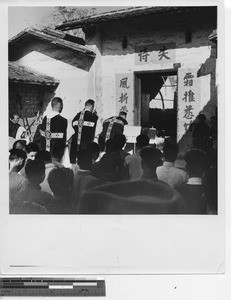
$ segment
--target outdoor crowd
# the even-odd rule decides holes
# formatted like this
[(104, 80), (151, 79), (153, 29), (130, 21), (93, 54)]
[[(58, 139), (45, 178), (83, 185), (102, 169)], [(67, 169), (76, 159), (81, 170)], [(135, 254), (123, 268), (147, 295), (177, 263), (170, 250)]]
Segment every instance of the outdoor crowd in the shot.
[[(84, 120), (84, 111), (77, 116), (77, 121), (82, 118), (81, 122), (77, 123), (77, 132), (75, 156), (71, 166), (67, 168), (62, 163), (63, 149), (60, 153), (60, 139), (50, 139), (46, 146), (46, 150), (41, 148), (39, 144), (35, 142), (27, 143), (23, 140), (16, 140), (9, 152), (9, 179), (10, 213), (15, 214), (217, 214), (217, 152), (215, 127), (210, 130), (205, 123), (205, 115), (199, 115), (198, 122), (192, 129), (193, 133), (194, 146), (186, 151), (183, 157), (179, 158), (177, 145), (167, 141), (161, 150), (154, 144), (150, 144), (149, 136), (142, 134), (136, 137), (136, 152), (132, 154), (125, 151), (126, 137), (122, 132), (126, 121), (122, 124), (120, 119), (127, 116), (114, 117), (104, 122), (105, 134), (100, 136), (99, 143), (91, 141), (86, 143), (84, 148), (79, 147), (80, 141), (78, 137), (82, 132), (84, 124), (90, 128), (92, 120)], [(113, 126), (122, 129), (112, 131)], [(206, 136), (206, 144), (203, 143)]]

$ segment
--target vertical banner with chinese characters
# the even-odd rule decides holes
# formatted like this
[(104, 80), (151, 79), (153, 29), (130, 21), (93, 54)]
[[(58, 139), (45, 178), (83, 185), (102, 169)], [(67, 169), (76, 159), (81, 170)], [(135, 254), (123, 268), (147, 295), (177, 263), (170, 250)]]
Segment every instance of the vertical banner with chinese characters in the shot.
[(201, 90), (200, 87), (200, 78), (197, 77), (197, 69), (179, 69), (178, 74), (178, 118), (177, 139), (178, 142), (188, 130), (191, 124), (196, 118), (200, 111)]
[(138, 65), (144, 65), (148, 64), (163, 65), (171, 63), (175, 63), (175, 43), (159, 43), (161, 44), (156, 44), (139, 46), (135, 47), (135, 64)]
[(127, 119), (129, 124), (132, 121), (133, 117), (133, 74), (129, 73), (125, 73), (127, 74), (116, 74), (116, 88), (115, 92), (116, 106), (116, 111), (117, 115), (120, 111), (124, 111), (127, 112)]

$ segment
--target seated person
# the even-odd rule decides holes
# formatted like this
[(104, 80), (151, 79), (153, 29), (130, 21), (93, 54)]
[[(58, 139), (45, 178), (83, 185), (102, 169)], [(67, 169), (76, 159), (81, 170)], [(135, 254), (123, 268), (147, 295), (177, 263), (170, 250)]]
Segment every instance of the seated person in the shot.
[(25, 163), (26, 157), (26, 152), (21, 149), (12, 149), (8, 152), (10, 152), (9, 159), (9, 191), (10, 203), (12, 204), (14, 201), (15, 196), (17, 192), (26, 188), (28, 183), (27, 179), (25, 177), (18, 173), (23, 167)]
[(58, 140), (58, 141), (54, 139), (51, 144), (52, 145), (50, 151), (52, 163), (56, 166), (60, 168), (64, 167), (64, 166), (61, 162), (64, 155), (64, 151), (60, 151), (60, 149), (65, 149), (64, 141), (62, 141)]
[(99, 144), (98, 144), (95, 142), (91, 142), (87, 144), (87, 148), (85, 148), (93, 153), (93, 163), (97, 161), (99, 157), (101, 148), (100, 148)]
[(141, 165), (141, 161), (140, 152), (142, 148), (149, 145), (149, 138), (147, 135), (141, 134), (136, 138), (136, 153), (133, 154), (126, 157), (125, 160), (125, 166), (128, 166), (129, 171), (129, 175), (131, 180), (136, 179), (141, 177), (143, 173), (143, 170)]
[[(99, 162), (94, 164), (93, 167), (93, 172), (92, 172), (94, 176), (105, 182), (112, 182), (124, 180), (129, 179), (129, 177), (128, 168), (124, 166), (124, 161), (121, 156), (118, 150), (117, 152), (113, 152), (105, 153), (104, 155)], [(109, 140), (105, 143), (107, 144)]]
[(14, 202), (15, 204), (19, 202), (29, 201), (35, 203), (37, 203), (45, 207), (53, 201), (53, 197), (48, 193), (43, 191), (41, 191), (41, 187), (40, 185), (43, 181), (45, 177), (45, 165), (43, 161), (37, 160), (32, 160), (28, 162), (27, 163), (25, 167), (25, 172), (29, 182), (25, 190), (22, 190), (18, 192), (15, 196)]
[(92, 170), (91, 172), (93, 161), (93, 153), (90, 151), (86, 149), (87, 150), (82, 150), (78, 151), (77, 156), (77, 163), (79, 167), (79, 169), (76, 174), (75, 172), (74, 175), (73, 196), (73, 208), (76, 209), (80, 198), (84, 191), (86, 190), (89, 183), (98, 179), (92, 175)]
[(157, 181), (158, 180), (156, 172), (156, 168), (161, 165), (162, 165), (162, 154), (160, 150), (155, 148), (151, 146), (146, 146), (148, 147), (143, 147), (140, 152), (141, 160), (141, 164), (143, 171), (143, 175), (142, 173), (141, 179), (149, 180), (153, 181)]
[(134, 181), (125, 181), (112, 183), (92, 189), (83, 194), (80, 200), (79, 211), (80, 214), (181, 214), (185, 212), (185, 204), (179, 193), (166, 184), (161, 182), (155, 182), (143, 180), (138, 180)]
[(119, 152), (121, 150), (121, 146), (119, 142), (113, 139), (108, 139), (105, 144), (105, 153), (108, 154), (114, 152)]
[(45, 177), (43, 181), (40, 185), (41, 186), (41, 190), (46, 192), (52, 195), (52, 192), (48, 183), (47, 179), (50, 172), (52, 170), (58, 166), (56, 165), (52, 162), (51, 153), (45, 150), (40, 150), (42, 151), (38, 151), (35, 156), (35, 159), (43, 161), (45, 165)]
[(157, 176), (159, 180), (163, 181), (170, 185), (172, 187), (183, 184), (187, 182), (187, 175), (185, 171), (179, 169), (174, 166), (174, 162), (176, 161), (178, 153), (178, 146), (174, 144), (168, 143), (164, 145), (163, 149), (164, 161), (163, 166), (159, 166), (156, 171)]
[(32, 142), (28, 144), (27, 144), (25, 148), (25, 150), (27, 154), (27, 160), (34, 160), (35, 158), (36, 153), (39, 151), (39, 148), (37, 144), (33, 142)]
[(119, 152), (120, 148), (120, 146), (117, 141), (115, 141), (112, 139), (108, 139), (105, 144), (105, 152), (101, 152), (100, 156), (97, 162), (94, 162), (92, 166), (92, 173), (98, 178), (102, 177), (101, 176), (100, 174), (101, 170), (100, 171), (101, 166), (100, 162), (102, 158), (105, 154), (107, 154), (115, 152)]
[(24, 201), (16, 204), (13, 208), (11, 214), (49, 214), (48, 210), (43, 206), (39, 204), (32, 202), (28, 201)]
[(16, 141), (15, 141), (12, 148), (15, 149), (21, 149), (25, 151), (26, 145), (26, 141), (24, 140), (18, 140)]
[(130, 153), (124, 151), (123, 149), (126, 143), (126, 138), (124, 134), (115, 134), (113, 138), (113, 140), (117, 142), (120, 146), (119, 152), (122, 158), (124, 159), (131, 154), (128, 154)]
[(26, 165), (28, 161), (34, 160), (35, 158), (36, 153), (39, 151), (39, 148), (37, 144), (33, 142), (29, 143), (29, 144), (25, 146), (25, 150), (27, 155), (26, 161), (24, 167), (24, 168), (21, 169), (20, 174), (22, 174), (25, 178), (26, 176), (25, 171), (25, 165)]
[(56, 168), (51, 170), (48, 176), (48, 181), (50, 188), (53, 193), (54, 201), (49, 205), (47, 207), (50, 214), (70, 214), (72, 213), (71, 202), (71, 196), (73, 189), (73, 180), (74, 178), (73, 171), (68, 168)]
[(207, 208), (207, 200), (205, 196), (204, 188), (202, 184), (202, 178), (205, 171), (207, 167), (207, 158), (206, 154), (202, 150), (193, 148), (187, 151), (184, 158), (186, 162), (186, 169), (188, 173), (189, 177), (187, 184), (184, 184), (180, 186), (176, 187), (177, 190), (181, 195), (185, 201), (187, 206), (187, 214), (206, 214)]

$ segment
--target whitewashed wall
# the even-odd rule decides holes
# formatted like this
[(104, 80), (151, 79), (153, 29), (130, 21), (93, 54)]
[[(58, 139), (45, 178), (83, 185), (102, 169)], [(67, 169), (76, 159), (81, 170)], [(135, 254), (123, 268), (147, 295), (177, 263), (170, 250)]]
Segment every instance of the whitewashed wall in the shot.
[[(56, 90), (56, 95), (54, 96), (61, 97), (64, 101), (64, 106), (62, 116), (70, 120), (82, 109), (87, 98), (90, 93), (88, 89), (88, 71), (83, 70), (73, 66), (40, 53), (36, 51), (34, 51), (21, 58), (18, 62), (23, 65), (45, 74), (59, 80), (60, 84)], [(50, 103), (45, 112), (45, 114), (51, 110)]]
[[(97, 41), (101, 62), (101, 68), (100, 72), (95, 71), (95, 75), (100, 85), (96, 84), (95, 89), (101, 90), (101, 98), (97, 101), (101, 101), (102, 109), (102, 118), (106, 118), (117, 113), (116, 98), (118, 94), (116, 86), (116, 77), (120, 74), (129, 74), (134, 77), (134, 72), (143, 71), (156, 71), (173, 69), (173, 63), (180, 63), (180, 70), (187, 69), (199, 70), (206, 60), (211, 57), (211, 45), (208, 38), (214, 28), (214, 24), (205, 19), (199, 19), (195, 16), (194, 22), (191, 24), (192, 28), (192, 43), (185, 43), (185, 31), (187, 25), (179, 18), (178, 23), (174, 24), (156, 23), (148, 24), (148, 21), (144, 24), (138, 20), (130, 22), (128, 20), (125, 27), (121, 21), (115, 24), (109, 24), (101, 31), (101, 42)], [(160, 44), (161, 43), (172, 43), (173, 41), (176, 46), (174, 52), (173, 58), (164, 64), (158, 64), (152, 61), (144, 64), (137, 64), (135, 49), (140, 46)], [(210, 74), (197, 78), (200, 84), (199, 99), (199, 110), (203, 110), (206, 105), (206, 116), (211, 117), (215, 112), (216, 101), (215, 84), (215, 79), (212, 83), (215, 88), (211, 88), (211, 75)], [(128, 120), (129, 125), (134, 125), (134, 87), (131, 92), (132, 103), (129, 107)], [(122, 42), (123, 36), (127, 36), (128, 45), (127, 49), (122, 49)], [(210, 68), (215, 71), (214, 61), (210, 61), (213, 66)], [(92, 38), (89, 40), (92, 45)]]

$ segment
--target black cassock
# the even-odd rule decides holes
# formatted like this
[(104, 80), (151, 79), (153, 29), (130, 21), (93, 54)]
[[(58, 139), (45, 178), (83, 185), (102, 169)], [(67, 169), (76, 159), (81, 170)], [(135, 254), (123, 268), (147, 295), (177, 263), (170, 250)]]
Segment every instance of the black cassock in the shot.
[(67, 119), (66, 119), (60, 115), (57, 115), (51, 118), (47, 118), (47, 116), (45, 116), (39, 128), (40, 136), (40, 146), (41, 150), (46, 150), (50, 152), (51, 152), (51, 154), (55, 153), (55, 156), (57, 156), (57, 152), (60, 158), (63, 156), (66, 143), (67, 125), (68, 124)]
[(83, 111), (78, 113), (74, 118), (72, 122), (72, 126), (75, 132), (76, 133), (72, 135), (70, 142), (69, 148), (70, 160), (71, 163), (74, 164), (76, 163), (77, 155), (77, 151), (79, 150), (86, 149), (87, 144), (94, 141), (96, 125), (97, 124), (98, 116), (94, 113), (91, 112), (87, 110), (83, 110)]
[(114, 116), (107, 119), (103, 122), (103, 129), (99, 136), (99, 143), (102, 148), (104, 148), (105, 143), (108, 139), (112, 139), (116, 134), (123, 134), (124, 130), (124, 126), (128, 124), (126, 120), (124, 118), (117, 116), (119, 117)]

